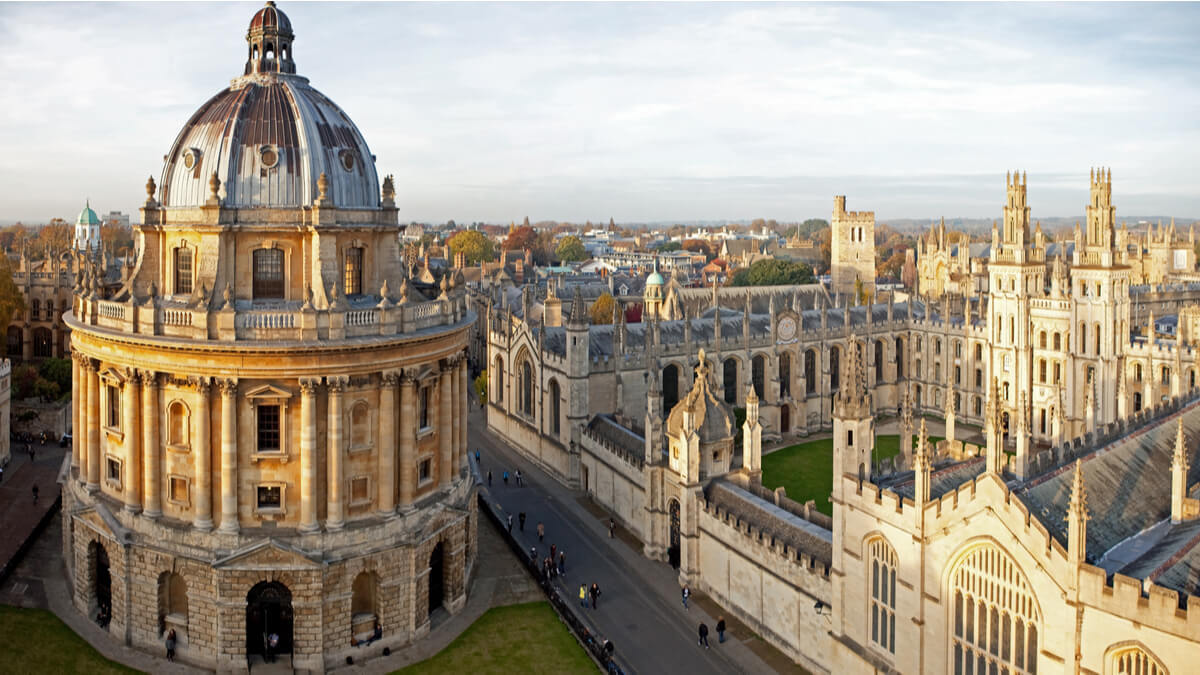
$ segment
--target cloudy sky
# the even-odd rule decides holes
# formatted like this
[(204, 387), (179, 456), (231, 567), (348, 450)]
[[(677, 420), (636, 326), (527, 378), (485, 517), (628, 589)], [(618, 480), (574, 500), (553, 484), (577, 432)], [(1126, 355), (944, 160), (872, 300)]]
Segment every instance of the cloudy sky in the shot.
[[(1001, 209), (1006, 169), (1026, 170), (1034, 216), (1075, 216), (1084, 210), (1090, 166), (1112, 166), (1117, 214), (1200, 217), (1200, 4), (429, 4), (280, 2), (294, 24), (298, 71), (350, 113), (378, 158), (378, 170), (396, 175), (402, 219), (423, 221), (606, 220), (632, 222), (763, 217), (790, 220), (828, 216), (834, 194), (847, 194), (850, 209), (875, 210), (879, 218), (996, 217)], [(156, 175), (178, 130), (197, 107), (242, 72), (245, 30), (258, 2), (175, 4), (0, 4), (0, 220), (73, 217), (87, 197), (98, 210), (136, 212), (147, 175)]]

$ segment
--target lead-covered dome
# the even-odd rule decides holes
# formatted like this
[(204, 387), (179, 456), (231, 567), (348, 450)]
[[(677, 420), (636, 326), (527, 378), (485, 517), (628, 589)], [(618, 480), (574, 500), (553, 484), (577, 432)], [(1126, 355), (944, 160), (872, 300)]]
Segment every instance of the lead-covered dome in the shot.
[(333, 206), (344, 208), (378, 208), (380, 193), (373, 155), (358, 128), (341, 108), (294, 73), (292, 28), (288, 17), (270, 2), (253, 17), (247, 34), (248, 58), (243, 76), (201, 106), (182, 129), (166, 158), (161, 183), (160, 201), (165, 208), (203, 206), (210, 196), (210, 181), (214, 171), (221, 184), (219, 193), (225, 206), (237, 208), (297, 208), (312, 205), (319, 195), (318, 180), (323, 172), (329, 181), (325, 196)]
[(706, 360), (704, 351), (700, 350), (698, 363), (692, 389), (671, 410), (667, 419), (667, 434), (678, 437), (685, 427), (684, 413), (691, 415), (691, 424), (699, 436), (700, 443), (705, 444), (727, 441), (734, 437), (736, 430), (736, 419), (731, 407), (714, 392), (710, 380), (710, 368)]

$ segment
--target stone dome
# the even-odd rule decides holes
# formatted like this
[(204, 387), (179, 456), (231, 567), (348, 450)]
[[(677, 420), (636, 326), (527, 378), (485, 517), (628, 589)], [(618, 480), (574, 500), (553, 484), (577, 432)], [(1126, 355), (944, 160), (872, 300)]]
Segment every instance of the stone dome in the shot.
[(319, 197), (318, 180), (323, 173), (328, 179), (327, 203), (339, 208), (379, 208), (380, 188), (373, 155), (358, 128), (345, 112), (295, 73), (291, 22), (271, 1), (253, 17), (246, 37), (249, 48), (244, 74), (203, 104), (184, 125), (166, 157), (160, 184), (160, 202), (166, 208), (203, 206), (209, 200), (211, 178), (215, 172), (223, 205), (232, 208), (299, 208), (309, 206)]
[(710, 380), (710, 369), (702, 349), (699, 355), (700, 362), (696, 369), (696, 375), (691, 391), (670, 410), (667, 422), (667, 433), (672, 436), (678, 436), (684, 427), (684, 412), (691, 412), (693, 424), (700, 438), (700, 444), (706, 444), (725, 441), (734, 438), (736, 421), (733, 409), (713, 391)]

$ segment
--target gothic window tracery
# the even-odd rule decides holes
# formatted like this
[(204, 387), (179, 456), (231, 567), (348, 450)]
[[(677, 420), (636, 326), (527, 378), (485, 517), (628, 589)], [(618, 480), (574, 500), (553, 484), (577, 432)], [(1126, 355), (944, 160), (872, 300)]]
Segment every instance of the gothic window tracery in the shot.
[(896, 628), (895, 609), (897, 556), (893, 548), (880, 536), (869, 541), (868, 546), (870, 585), (870, 607), (869, 611), (870, 639), (873, 645), (891, 654), (895, 653)]
[(951, 661), (955, 675), (984, 675), (997, 672), (1008, 672), (1017, 675), (1037, 673), (1038, 645), (1040, 616), (1033, 593), (1024, 574), (1007, 554), (992, 544), (981, 544), (971, 549), (958, 560), (950, 576), (951, 611), (953, 630), (950, 640)]

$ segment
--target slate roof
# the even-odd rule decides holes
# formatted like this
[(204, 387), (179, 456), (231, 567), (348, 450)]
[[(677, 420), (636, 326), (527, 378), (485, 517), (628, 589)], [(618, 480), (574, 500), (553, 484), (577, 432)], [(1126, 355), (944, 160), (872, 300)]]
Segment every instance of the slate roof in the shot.
[[(964, 461), (947, 463), (935, 468), (931, 475), (930, 495), (932, 499), (939, 499), (944, 495), (955, 490), (960, 486), (984, 473), (986, 463), (984, 457), (976, 457)], [(891, 485), (883, 484), (894, 492), (909, 499), (913, 499), (914, 489), (914, 471), (906, 471), (895, 475), (890, 481)]]
[(608, 444), (621, 449), (635, 457), (641, 456), (645, 450), (645, 440), (643, 436), (636, 433), (620, 424), (608, 414), (598, 414), (591, 419), (586, 428), (589, 433)]
[[(1082, 465), (1090, 516), (1087, 537), (1089, 559), (1098, 559), (1116, 545), (1169, 517), (1171, 489), (1171, 462), (1175, 440), (1178, 414), (1183, 416), (1187, 447), (1195, 448), (1200, 438), (1200, 400), (1194, 400), (1179, 412), (1156, 421), (1083, 456)], [(1015, 491), (1051, 533), (1065, 546), (1067, 533), (1066, 517), (1075, 463), (1069, 463), (1028, 481)], [(1188, 479), (1189, 485), (1200, 480), (1200, 461), (1193, 460)]]
[(789, 548), (800, 551), (827, 565), (832, 564), (832, 532), (785, 510), (725, 480), (719, 478), (710, 482), (704, 489), (706, 500), (721, 509), (735, 515), (741, 520), (787, 544)]

